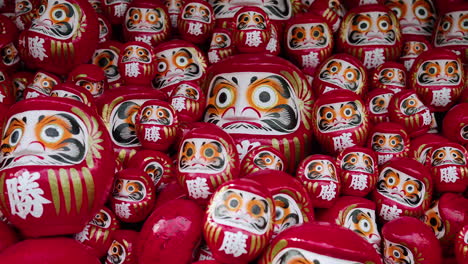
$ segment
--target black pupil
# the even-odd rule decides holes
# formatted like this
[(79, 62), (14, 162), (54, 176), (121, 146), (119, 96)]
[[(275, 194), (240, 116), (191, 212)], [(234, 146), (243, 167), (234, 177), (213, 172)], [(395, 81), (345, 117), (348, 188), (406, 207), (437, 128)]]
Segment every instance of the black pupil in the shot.
[(382, 27), (384, 27), (384, 28), (388, 26), (389, 25), (385, 22), (382, 22)]
[(321, 34), (317, 31), (314, 31), (313, 35), (315, 36), (313, 37), (317, 37)]
[(451, 67), (448, 68), (448, 73), (453, 73), (453, 68)]
[(361, 23), (360, 26), (361, 29), (366, 29), (367, 28), (367, 24), (365, 23)]
[(11, 136), (11, 139), (12, 143), (16, 143), (19, 139), (19, 133), (20, 135), (19, 131), (14, 131)]
[(100, 60), (99, 58), (98, 65), (101, 67), (103, 67), (109, 64), (109, 60), (106, 58), (101, 58)]
[(164, 69), (165, 66), (162, 62), (160, 65), (159, 63), (159, 68), (162, 69)]
[(260, 101), (264, 103), (265, 103), (271, 100), (271, 95), (267, 92), (263, 91), (265, 92), (261, 92), (259, 96)]
[(345, 113), (346, 115), (350, 115), (351, 114), (351, 110), (346, 110)]
[(208, 158), (209, 157), (213, 156), (214, 153), (213, 149), (207, 149), (205, 150), (205, 154)]
[(227, 100), (227, 94), (224, 92), (220, 94), (219, 97), (219, 102), (221, 103), (225, 103)]
[(426, 13), (427, 12), (423, 9), (419, 9), (418, 13), (422, 16), (424, 16)]
[(331, 118), (332, 116), (332, 114), (331, 113), (327, 113), (326, 116), (327, 118)]
[(57, 130), (58, 129), (52, 128), (47, 128), (45, 132), (46, 135), (50, 137), (57, 137), (59, 134)]
[(252, 208), (252, 212), (255, 216), (256, 215), (260, 214), (261, 211), (259, 206), (258, 205), (254, 205)]
[(55, 13), (55, 14), (57, 18), (61, 18), (63, 14), (63, 11), (60, 10)]
[(231, 200), (230, 203), (229, 203), (232, 208), (234, 208), (238, 206), (239, 202), (236, 200)]
[(117, 247), (113, 247), (113, 250), (111, 250), (115, 253), (119, 252), (118, 251)]
[(389, 181), (390, 184), (393, 184), (394, 182), (393, 178), (390, 178)]
[(301, 39), (305, 36), (304, 35), (302, 32), (298, 32), (300, 33), (297, 33), (297, 37), (300, 39)]
[(429, 219), (431, 220), (429, 221), (432, 226), (437, 226), (437, 219), (433, 217), (434, 218)]
[(193, 150), (192, 149), (188, 149), (187, 151), (187, 155), (190, 156), (194, 155), (193, 154)]

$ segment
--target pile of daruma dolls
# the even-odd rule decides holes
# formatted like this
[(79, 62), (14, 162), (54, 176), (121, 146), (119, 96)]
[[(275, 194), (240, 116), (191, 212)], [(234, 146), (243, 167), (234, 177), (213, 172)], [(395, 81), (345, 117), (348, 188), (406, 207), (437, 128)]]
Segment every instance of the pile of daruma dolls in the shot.
[(77, 264), (123, 264), (248, 264), (357, 264), (433, 264), (468, 263), (468, 79), (468, 2), (464, 0), (209, 0), (132, 0), (0, 0), (0, 116), (1, 120), (0, 195), (0, 263)]

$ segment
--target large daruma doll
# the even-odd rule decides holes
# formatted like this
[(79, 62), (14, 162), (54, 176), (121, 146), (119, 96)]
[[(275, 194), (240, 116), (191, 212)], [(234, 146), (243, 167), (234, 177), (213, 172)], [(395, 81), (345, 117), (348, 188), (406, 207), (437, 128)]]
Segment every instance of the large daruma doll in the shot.
[(115, 163), (109, 134), (101, 132), (106, 130), (104, 124), (94, 110), (74, 100), (47, 97), (31, 99), (15, 104), (6, 114), (2, 141), (0, 167), (0, 204), (1, 212), (26, 236), (31, 237), (60, 235), (78, 233), (103, 205), (107, 198), (113, 176)]
[(29, 68), (40, 68), (56, 74), (66, 74), (78, 65), (85, 63), (89, 60), (98, 44), (99, 38), (99, 29), (97, 16), (91, 5), (85, 0), (59, 0), (55, 1), (43, 1), (38, 10), (38, 18), (33, 21), (29, 29), (24, 30), (20, 36), (20, 43), (19, 48), (21, 56)]
[(268, 55), (241, 54), (227, 59), (209, 68), (204, 88), (208, 97), (204, 121), (215, 124), (231, 135), (235, 139), (241, 159), (253, 147), (262, 145), (273, 146), (285, 155), (290, 162), (289, 169), (294, 169), (295, 165), (308, 153), (311, 136), (311, 127), (313, 96), (304, 76), (296, 66), (283, 59)]

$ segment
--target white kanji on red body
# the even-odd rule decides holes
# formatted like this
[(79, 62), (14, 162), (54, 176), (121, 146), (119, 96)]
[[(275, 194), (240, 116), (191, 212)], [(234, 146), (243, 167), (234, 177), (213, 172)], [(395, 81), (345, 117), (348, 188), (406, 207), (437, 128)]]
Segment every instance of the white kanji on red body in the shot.
[(376, 68), (385, 62), (384, 50), (381, 48), (376, 48), (378, 49), (367, 51), (365, 52), (364, 59), (364, 66), (368, 69)]
[(335, 198), (336, 194), (336, 189), (337, 185), (335, 183), (331, 182), (331, 184), (327, 185), (322, 185), (321, 187), (321, 191), (318, 197), (323, 199), (329, 201)]
[(197, 36), (203, 34), (202, 29), (203, 24), (196, 22), (190, 22), (189, 25), (188, 32), (189, 34)]
[(441, 182), (451, 183), (455, 183), (459, 178), (457, 170), (457, 168), (453, 166), (451, 166), (449, 167), (440, 169)]
[(86, 225), (84, 229), (81, 232), (74, 235), (75, 240), (76, 240), (80, 242), (85, 242), (83, 241), (89, 240), (89, 231), (90, 225)]
[(389, 221), (390, 221), (399, 217), (402, 212), (403, 211), (396, 206), (397, 205), (389, 206), (383, 203), (380, 213), (380, 215), (384, 220)]
[(262, 31), (252, 31), (246, 33), (246, 40), (245, 44), (248, 46), (253, 47), (257, 47), (263, 42), (260, 36), (261, 32)]
[(433, 98), (431, 104), (432, 105), (436, 106), (440, 106), (444, 107), (450, 103), (451, 101), (451, 90), (447, 88), (443, 88), (443, 89), (437, 91), (433, 91)]
[(235, 233), (227, 231), (224, 234), (223, 242), (219, 250), (223, 251), (227, 254), (233, 255), (234, 257), (238, 257), (242, 255), (243, 254), (248, 253), (246, 249), (247, 247), (247, 242), (248, 236), (243, 233), (239, 231)]
[(218, 55), (217, 50), (213, 50), (209, 52), (208, 53), (208, 58), (211, 64), (212, 63), (216, 63), (220, 61), (220, 57)]
[(302, 56), (302, 65), (303, 67), (307, 67), (316, 68), (319, 63), (318, 53), (316, 52), (311, 51), (309, 54), (303, 55)]
[(116, 204), (115, 207), (115, 214), (121, 218), (128, 219), (129, 219), (132, 214), (131, 214), (129, 206), (131, 205), (127, 203), (122, 203), (120, 204)]
[(36, 181), (40, 178), (39, 172), (31, 173), (25, 169), (15, 174), (16, 177), (6, 180), (6, 184), (10, 206), (12, 216), (13, 215), (17, 215), (24, 220), (29, 214), (37, 218), (41, 217), (43, 213), (43, 205), (51, 203), (51, 202), (43, 197), (44, 192)]
[(209, 187), (207, 183), (207, 179), (198, 177), (193, 180), (188, 180), (186, 181), (189, 194), (189, 196), (196, 199), (201, 198), (205, 199), (209, 197), (212, 193), (209, 191)]
[(148, 141), (155, 142), (157, 142), (160, 138), (161, 140), (159, 129), (160, 131), (160, 127), (152, 126), (148, 128), (145, 128), (145, 134), (144, 139)]
[(116, 5), (115, 4), (114, 11), (114, 15), (117, 17), (123, 17), (125, 14), (128, 6), (127, 3), (121, 3)]
[(175, 97), (177, 98), (173, 98), (171, 104), (176, 111), (181, 112), (181, 111), (186, 109), (185, 99), (187, 98), (181, 97)]
[(414, 63), (415, 59), (408, 59), (410, 60), (405, 60), (404, 63), (405, 68), (406, 68), (409, 72), (411, 68)]
[(48, 57), (48, 56), (44, 47), (44, 42), (46, 41), (42, 38), (37, 37), (39, 36), (35, 36), (34, 38), (30, 37), (29, 36), (28, 41), (29, 53), (30, 53), (32, 57), (36, 58), (42, 61), (45, 60), (43, 59)]
[(352, 177), (351, 183), (349, 187), (354, 189), (355, 190), (359, 190), (361, 191), (367, 188), (367, 180), (368, 176), (364, 174), (354, 174), (356, 175), (351, 175)]
[(258, 142), (254, 142), (252, 143), (248, 140), (243, 140), (240, 144), (236, 144), (236, 146), (239, 156), (239, 160), (241, 160), (242, 161), (246, 154), (253, 148), (260, 146), (260, 143)]
[(277, 47), (277, 39), (275, 38), (270, 38), (270, 39), (267, 45), (266, 50), (272, 53), (276, 51)]
[(352, 135), (351, 133), (343, 133), (342, 135), (334, 137), (333, 138), (334, 147), (335, 151), (342, 151), (347, 148), (354, 146), (355, 144), (352, 138), (351, 139)]
[(151, 36), (147, 35), (143, 35), (145, 36), (139, 36), (135, 37), (135, 41), (138, 41), (146, 43), (149, 45), (151, 45)]
[(422, 112), (423, 121), (423, 125), (431, 125), (432, 121), (432, 117), (430, 112), (427, 108), (426, 110), (423, 114)]
[(139, 67), (139, 63), (135, 62), (133, 62), (125, 65), (125, 74), (129, 77), (138, 77), (140, 74)]
[(382, 165), (386, 162), (392, 159), (393, 157), (393, 155), (391, 154), (378, 154), (378, 165)]

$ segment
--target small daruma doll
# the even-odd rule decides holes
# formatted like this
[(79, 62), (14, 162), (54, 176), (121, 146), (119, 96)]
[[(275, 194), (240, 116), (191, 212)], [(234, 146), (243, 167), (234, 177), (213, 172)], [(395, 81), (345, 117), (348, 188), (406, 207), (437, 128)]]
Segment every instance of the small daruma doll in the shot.
[(411, 71), (410, 70), (415, 60), (419, 55), (428, 50), (432, 48), (432, 46), (427, 38), (423, 36), (413, 35), (408, 36), (404, 36), (404, 41), (402, 50), (401, 55), (399, 61), (403, 63), (407, 71)]
[(323, 150), (331, 154), (337, 154), (345, 149), (356, 145), (363, 146), (367, 137), (369, 130), (369, 123), (367, 111), (361, 98), (353, 92), (344, 90), (333, 90), (321, 96), (317, 101), (312, 112), (313, 116), (312, 126), (315, 134)]
[(336, 165), (341, 167), (340, 179), (342, 184), (341, 189), (342, 194), (363, 197), (370, 193), (375, 188), (375, 184), (377, 180), (377, 160), (373, 151), (368, 148), (353, 146), (344, 150), (338, 155)]
[(368, 110), (370, 120), (373, 124), (377, 124), (382, 122), (386, 122), (390, 121), (390, 116), (388, 110), (388, 106), (392, 97), (394, 93), (390, 90), (379, 88), (381, 89), (375, 89), (368, 93), (365, 101), (367, 110)]
[(318, 208), (327, 208), (331, 207), (340, 195), (341, 186), (340, 179), (340, 168), (336, 166), (336, 162), (334, 158), (330, 156), (320, 154), (316, 154), (307, 157), (300, 163), (296, 173), (296, 176), (306, 188), (314, 206)]
[(58, 0), (56, 1), (43, 1), (38, 9), (38, 17), (32, 23), (30, 27), (21, 33), (19, 49), (22, 58), (30, 68), (35, 68), (39, 67), (44, 70), (57, 74), (66, 74), (78, 65), (85, 63), (90, 59), (99, 41), (99, 28), (97, 15), (87, 0)]
[(372, 245), (378, 253), (380, 253), (381, 247), (381, 237), (376, 222), (376, 216), (375, 212), (376, 206), (374, 202), (362, 197), (341, 196), (331, 208), (320, 212), (317, 216), (317, 221), (325, 221), (339, 225), (349, 229), (358, 234)]
[(152, 180), (157, 191), (158, 191), (171, 181), (174, 180), (174, 169), (173, 160), (168, 155), (164, 153), (159, 151), (149, 150), (143, 150), (137, 152), (129, 161), (127, 164), (127, 168), (135, 168), (143, 171), (150, 176)]
[(212, 37), (210, 45), (208, 52), (208, 58), (210, 63), (213, 64), (218, 62), (234, 54), (235, 48), (232, 37), (232, 34), (230, 30), (223, 28), (215, 28), (213, 31)]
[(169, 101), (176, 112), (180, 122), (194, 122), (198, 121), (202, 118), (205, 108), (205, 96), (199, 85), (196, 82), (184, 81), (179, 83), (175, 89), (171, 92), (170, 96)]
[(93, 97), (97, 97), (101, 96), (108, 87), (107, 79), (103, 70), (99, 66), (92, 64), (82, 64), (75, 68), (69, 75), (68, 80), (83, 88), (92, 94)]
[(154, 52), (152, 47), (144, 42), (139, 42), (136, 41), (132, 42), (128, 42), (123, 45), (119, 56), (120, 60), (118, 66), (119, 71), (122, 75), (123, 80), (125, 84), (130, 84), (146, 86), (150, 86), (153, 77), (156, 71), (155, 64)]
[(54, 86), (55, 86), (61, 82), (60, 78), (54, 74), (48, 72), (42, 71), (38, 71), (35, 75), (32, 83), (27, 86), (23, 92), (24, 99), (28, 99), (32, 98), (49, 96)]
[(108, 83), (111, 88), (119, 86), (121, 81), (121, 75), (118, 68), (120, 52), (122, 44), (118, 42), (114, 41), (109, 41), (100, 44), (92, 56), (91, 63), (96, 65), (100, 67), (105, 73), (106, 78)]
[(441, 16), (438, 22), (433, 39), (433, 43), (434, 47), (441, 47), (449, 49), (455, 52), (466, 63), (468, 60), (468, 5), (465, 1), (465, 3), (451, 7), (452, 11), (448, 12)]
[(436, 191), (440, 193), (445, 192), (456, 192), (461, 193), (465, 191), (468, 185), (468, 175), (467, 156), (468, 158), (467, 150), (461, 145), (457, 143), (448, 142), (444, 143), (439, 143), (433, 145), (427, 156), (427, 165), (431, 168), (432, 177)]
[(384, 262), (393, 264), (400, 263), (436, 264), (442, 263), (442, 252), (439, 242), (430, 228), (425, 225), (422, 221), (412, 217), (405, 216), (394, 220), (384, 225), (382, 229), (383, 245), (383, 256)]
[(231, 57), (210, 67), (203, 89), (208, 97), (204, 118), (204, 122), (213, 123), (220, 127), (234, 138), (241, 158), (253, 147), (263, 145), (274, 147), (284, 154), (289, 163), (288, 167), (291, 171), (301, 159), (307, 155), (310, 150), (308, 146), (311, 139), (311, 127), (313, 96), (306, 79), (299, 69), (291, 63), (281, 58), (269, 55), (240, 54)]
[(308, 12), (316, 13), (322, 16), (326, 19), (329, 26), (333, 31), (333, 33), (337, 33), (341, 25), (342, 20), (346, 13), (346, 9), (344, 5), (344, 0), (302, 0), (302, 2), (306, 2), (309, 6)]
[(285, 48), (288, 58), (292, 59), (295, 62), (302, 68), (309, 68), (314, 69), (325, 59), (331, 55), (334, 44), (333, 34), (326, 21), (323, 17), (313, 14), (309, 14), (305, 15), (299, 15), (290, 20), (285, 29), (286, 36), (285, 41)]
[(316, 71), (312, 86), (316, 96), (320, 96), (322, 94), (332, 90), (341, 89), (349, 90), (361, 96), (363, 96), (368, 91), (368, 74), (361, 61), (355, 57), (347, 54), (335, 54), (324, 61)]
[(219, 185), (227, 181), (239, 177), (239, 161), (237, 152), (232, 138), (225, 132), (221, 129), (211, 124), (204, 124), (188, 132), (182, 139), (178, 151), (176, 170), (176, 176), (178, 181), (188, 194), (190, 198), (196, 200), (202, 204), (206, 204)]
[(420, 55), (415, 61), (410, 73), (411, 88), (414, 89), (425, 105), (429, 107), (432, 112), (443, 112), (448, 110), (457, 102), (461, 95), (465, 85), (465, 74), (462, 62), (458, 56), (449, 50), (440, 48), (435, 48)]
[(415, 160), (410, 158), (403, 157), (393, 159), (388, 162), (381, 168), (376, 189), (373, 193), (374, 200), (377, 204), (377, 210), (379, 218), (384, 222), (392, 220), (405, 215), (406, 216), (420, 217), (428, 208), (430, 204), (433, 190), (431, 177), (429, 169)]
[(176, 140), (176, 134), (179, 122), (174, 109), (169, 103), (161, 100), (149, 100), (142, 104), (137, 114), (135, 124), (138, 138), (141, 143), (143, 148), (161, 151), (167, 151)]
[(115, 163), (109, 136), (105, 131), (105, 126), (95, 110), (77, 101), (51, 97), (31, 99), (19, 102), (13, 105), (6, 114), (1, 147), (0, 172), (0, 186), (5, 191), (0, 193), (0, 200), (5, 201), (0, 204), (1, 210), (8, 220), (26, 236), (31, 237), (61, 235), (78, 233), (104, 204), (108, 196), (114, 172)]
[(402, 64), (395, 62), (385, 62), (374, 70), (372, 77), (372, 89), (381, 88), (390, 90), (394, 93), (398, 93), (404, 89), (406, 89), (407, 81), (407, 75), (406, 70)]
[(233, 33), (234, 44), (240, 53), (265, 53), (271, 34), (271, 24), (270, 19), (266, 12), (261, 8), (257, 6), (242, 6), (233, 17), (234, 21), (233, 22), (235, 26)]
[(390, 116), (390, 121), (403, 125), (405, 129), (411, 137), (415, 137), (423, 134), (427, 132), (431, 125), (432, 119), (431, 112), (427, 106), (421, 101), (416, 93), (412, 90), (405, 90), (394, 95), (390, 101), (388, 109)]
[(243, 178), (227, 182), (219, 187), (214, 194), (208, 205), (204, 220), (203, 234), (206, 242), (216, 260), (227, 264), (246, 263), (255, 259), (267, 246), (273, 234), (273, 226), (275, 207), (272, 196), (269, 190), (256, 181), (251, 179)]
[(403, 126), (397, 123), (388, 122), (384, 122), (378, 124), (371, 129), (368, 140), (367, 146), (371, 148), (377, 156), (378, 164), (379, 166), (392, 159), (396, 157), (405, 157), (409, 155), (410, 140), (409, 136), (405, 130)]
[(283, 154), (271, 146), (259, 146), (251, 149), (245, 156), (241, 162), (241, 175), (247, 175), (254, 172), (267, 169), (271, 170), (286, 171), (286, 160)]
[(177, 21), (177, 27), (180, 34), (183, 39), (196, 44), (202, 44), (206, 42), (211, 36), (212, 31), (215, 25), (215, 18), (213, 9), (209, 3), (201, 0), (186, 1), (188, 2), (182, 8), (181, 12)]
[(468, 225), (465, 225), (457, 234), (457, 236), (455, 240), (455, 253), (457, 261), (461, 264), (465, 264), (468, 263)]
[(407, 35), (419, 35), (423, 36), (427, 38), (431, 37), (437, 18), (436, 10), (434, 4), (434, 0), (421, 0), (417, 1), (403, 0), (386, 0), (385, 5), (394, 12), (396, 16), (399, 21), (402, 34)]
[(136, 223), (145, 220), (152, 211), (154, 207), (155, 203), (156, 194), (153, 182), (149, 175), (138, 169), (129, 168), (119, 171), (115, 176), (113, 188), (110, 199), (110, 206), (120, 221), (128, 223)]
[(353, 55), (359, 58), (367, 69), (373, 69), (387, 61), (395, 61), (400, 55), (402, 46), (400, 29), (398, 21), (393, 12), (382, 5), (374, 4), (354, 8), (348, 12), (341, 25), (337, 42), (337, 46), (339, 50)]
[(449, 110), (446, 114), (443, 121), (443, 135), (452, 141), (457, 142), (463, 145), (467, 148), (468, 146), (468, 102), (462, 103), (456, 105)]
[(144, 42), (152, 46), (154, 46), (164, 41), (168, 38), (170, 31), (169, 17), (162, 3), (146, 0), (136, 1), (132, 2), (126, 11), (123, 29), (124, 37), (126, 41), (139, 41)]

